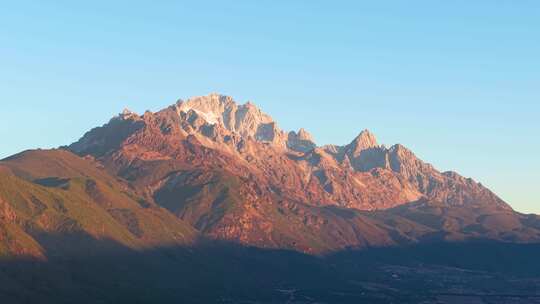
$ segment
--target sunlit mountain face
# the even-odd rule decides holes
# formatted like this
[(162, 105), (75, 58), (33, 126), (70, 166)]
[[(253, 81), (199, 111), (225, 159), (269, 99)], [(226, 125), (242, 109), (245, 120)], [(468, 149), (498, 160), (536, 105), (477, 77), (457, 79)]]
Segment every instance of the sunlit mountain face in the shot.
[(445, 303), (535, 303), (540, 267), (534, 262), (540, 252), (540, 217), (519, 213), (482, 184), (453, 172), (441, 172), (398, 143), (389, 147), (378, 143), (374, 134), (365, 129), (348, 144), (319, 146), (306, 130), (286, 131), (253, 103), (238, 104), (231, 97), (213, 94), (178, 102), (155, 113), (147, 112), (142, 115), (126, 110), (102, 126), (90, 130), (76, 142), (58, 149), (25, 151), (0, 161), (0, 296), (8, 303), (116, 303), (120, 302), (253, 303)]

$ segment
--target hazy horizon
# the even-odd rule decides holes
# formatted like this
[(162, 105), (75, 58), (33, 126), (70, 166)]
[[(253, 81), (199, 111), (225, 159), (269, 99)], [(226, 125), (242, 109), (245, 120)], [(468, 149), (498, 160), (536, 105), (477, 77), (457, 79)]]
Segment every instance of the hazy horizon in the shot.
[(231, 96), (240, 104), (250, 100), (275, 119), (284, 131), (304, 128), (312, 133), (319, 145), (348, 143), (363, 129), (371, 130), (382, 145), (401, 143), (442, 171), (451, 170), (481, 182), (519, 211), (540, 213), (536, 186), (540, 179), (540, 161), (530, 153), (539, 150), (540, 80), (539, 40), (540, 4), (531, 1), (494, 3), (490, 1), (439, 3), (420, 1), (422, 9), (405, 4), (358, 4), (351, 2), (329, 5), (308, 2), (228, 3), (177, 4), (162, 2), (150, 7), (133, 2), (96, 2), (89, 4), (58, 2), (55, 6), (34, 0), (5, 4), (0, 16), (1, 65), (0, 92), (4, 114), (1, 124), (0, 159), (30, 148), (50, 148), (72, 143), (92, 128), (103, 124), (126, 107), (136, 112), (155, 111), (182, 99), (216, 92)]

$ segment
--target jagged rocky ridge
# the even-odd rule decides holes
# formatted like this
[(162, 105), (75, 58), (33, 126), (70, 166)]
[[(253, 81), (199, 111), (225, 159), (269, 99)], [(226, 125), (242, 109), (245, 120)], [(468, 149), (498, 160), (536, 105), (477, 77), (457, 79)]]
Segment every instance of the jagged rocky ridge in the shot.
[(349, 145), (317, 147), (307, 130), (284, 132), (274, 120), (251, 103), (239, 105), (230, 97), (213, 94), (181, 101), (156, 113), (147, 112), (140, 116), (127, 110), (103, 126), (93, 129), (67, 148), (80, 156), (91, 157), (104, 166), (111, 174), (129, 182), (131, 188), (151, 203), (165, 208), (210, 238), (232, 241), (252, 246), (291, 249), (312, 253), (332, 251), (350, 247), (383, 246), (417, 242), (427, 239), (460, 240), (487, 238), (525, 242), (537, 240), (540, 235), (531, 217), (518, 214), (507, 204), (479, 183), (453, 172), (441, 172), (416, 157), (413, 152), (398, 144), (388, 148), (379, 144), (371, 132), (364, 130)]

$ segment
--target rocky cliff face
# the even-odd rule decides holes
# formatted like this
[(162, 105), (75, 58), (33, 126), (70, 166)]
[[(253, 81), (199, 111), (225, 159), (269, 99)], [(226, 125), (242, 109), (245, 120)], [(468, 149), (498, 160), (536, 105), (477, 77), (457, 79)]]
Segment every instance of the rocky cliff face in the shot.
[(312, 136), (305, 130), (302, 127), (298, 132), (292, 131), (289, 132), (287, 142), (287, 147), (293, 151), (302, 152), (308, 152), (314, 149), (316, 146)]
[[(364, 130), (349, 145), (317, 147), (309, 133), (303, 129), (286, 133), (279, 128), (274, 120), (251, 103), (239, 105), (230, 97), (214, 94), (181, 101), (156, 113), (147, 112), (141, 116), (126, 111), (106, 124), (89, 132), (68, 149), (82, 156), (93, 156), (113, 174), (129, 181), (134, 189), (148, 200), (164, 207), (209, 236), (262, 247), (289, 248), (307, 252), (317, 252), (347, 247), (377, 246), (416, 241), (439, 230), (441, 238), (462, 239), (479, 236), (476, 229), (470, 230), (470, 225), (476, 225), (475, 219), (448, 226), (452, 229), (417, 222), (418, 204), (446, 209), (459, 208), (475, 210), (479, 219), (483, 214), (481, 210), (492, 213), (514, 214), (509, 206), (489, 190), (472, 180), (450, 172), (442, 173), (416, 157), (413, 152), (398, 144), (388, 148), (379, 144), (371, 132)], [(416, 211), (392, 220), (391, 224), (363, 216), (361, 212), (384, 211), (414, 205)], [(412, 221), (416, 224), (405, 224), (406, 230), (396, 229), (395, 223)]]
[(271, 143), (277, 147), (284, 147), (286, 140), (285, 133), (279, 129), (277, 125), (270, 116), (264, 113), (253, 104), (249, 102), (239, 106), (231, 97), (214, 94), (190, 99), (186, 101), (179, 100), (175, 106), (179, 115), (185, 114), (189, 116), (194, 114), (204, 120), (207, 125), (218, 126), (223, 128), (232, 133), (237, 134), (243, 138), (250, 138), (260, 142), (266, 142)]

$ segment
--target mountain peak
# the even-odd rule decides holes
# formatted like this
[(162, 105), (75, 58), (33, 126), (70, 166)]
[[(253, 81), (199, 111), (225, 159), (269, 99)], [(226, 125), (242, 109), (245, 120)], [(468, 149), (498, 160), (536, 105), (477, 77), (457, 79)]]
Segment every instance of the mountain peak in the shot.
[(244, 104), (238, 104), (232, 97), (223, 95), (216, 93), (212, 93), (206, 96), (202, 96), (191, 98), (185, 101), (179, 100), (175, 106), (178, 114), (187, 113), (191, 111), (195, 112), (198, 116), (211, 125), (219, 125), (231, 132), (246, 138), (251, 137), (258, 141), (274, 143), (278, 146), (285, 146), (284, 132), (279, 129), (273, 119), (268, 115), (260, 110), (256, 105), (249, 101)]
[(363, 129), (360, 133), (355, 139), (356, 140), (353, 141), (362, 143), (363, 145), (367, 147), (371, 147), (378, 146), (377, 141), (375, 136), (372, 132), (367, 129)]
[(300, 152), (307, 152), (313, 150), (316, 146), (312, 136), (305, 129), (301, 128), (297, 132), (293, 131), (289, 132), (287, 142), (287, 146), (291, 149)]
[(347, 150), (352, 154), (355, 156), (357, 156), (364, 150), (371, 148), (378, 147), (378, 144), (375, 135), (369, 131), (370, 130), (365, 129), (347, 146)]
[(124, 119), (129, 119), (138, 117), (140, 116), (136, 113), (132, 111), (127, 108), (123, 108), (125, 109), (116, 117), (121, 117), (119, 118), (126, 120)]
[(314, 142), (312, 135), (303, 128), (300, 128), (298, 132), (297, 131), (298, 138), (302, 140), (306, 140)]

